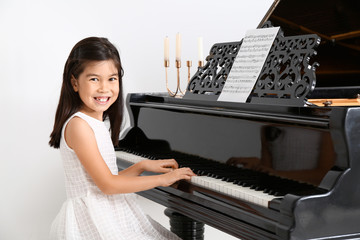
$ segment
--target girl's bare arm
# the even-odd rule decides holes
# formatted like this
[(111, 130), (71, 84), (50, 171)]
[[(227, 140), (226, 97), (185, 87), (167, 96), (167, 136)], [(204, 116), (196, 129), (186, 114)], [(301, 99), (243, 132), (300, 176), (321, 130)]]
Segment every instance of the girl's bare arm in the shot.
[(88, 124), (82, 118), (75, 117), (67, 124), (65, 131), (65, 139), (69, 147), (70, 147), (74, 150), (82, 164), (99, 189), (106, 194), (127, 193), (142, 191), (150, 189), (159, 186), (168, 186), (181, 179), (189, 179), (195, 174), (188, 168), (183, 168), (179, 169), (173, 168), (174, 164), (170, 163), (170, 168), (166, 167), (161, 167), (156, 169), (162, 169), (168, 173), (152, 176), (137, 176), (143, 171), (148, 169), (149, 162), (139, 163), (131, 167), (122, 174), (118, 175), (113, 175), (102, 158), (97, 145), (94, 133)]

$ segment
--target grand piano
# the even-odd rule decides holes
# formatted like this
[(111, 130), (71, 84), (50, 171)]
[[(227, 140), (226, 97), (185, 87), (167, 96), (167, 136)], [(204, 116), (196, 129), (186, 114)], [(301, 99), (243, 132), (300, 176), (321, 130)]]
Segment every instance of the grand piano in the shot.
[(166, 93), (134, 93), (127, 96), (127, 106), (131, 120), (131, 126), (126, 132), (116, 148), (119, 171), (143, 159), (175, 158), (181, 167), (190, 167), (197, 175), (189, 181), (180, 181), (169, 187), (161, 187), (138, 193), (143, 196), (167, 207), (165, 214), (170, 217), (171, 230), (184, 239), (204, 239), (204, 223), (241, 239), (360, 239), (360, 98), (360, 1), (345, 0), (319, 0), (315, 1), (275, 0), (258, 27), (280, 26), (281, 30), (275, 40), (256, 85), (245, 103), (223, 102), (217, 101), (237, 53), (241, 47), (241, 42), (222, 43), (214, 44), (209, 53), (206, 64), (197, 71), (191, 79), (183, 97), (171, 97)]

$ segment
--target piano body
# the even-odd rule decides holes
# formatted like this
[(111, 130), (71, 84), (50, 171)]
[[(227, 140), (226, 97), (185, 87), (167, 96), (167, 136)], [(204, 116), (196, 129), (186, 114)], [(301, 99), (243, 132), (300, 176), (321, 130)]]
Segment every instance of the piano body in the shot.
[[(183, 98), (169, 97), (167, 93), (129, 94), (126, 101), (131, 120), (131, 126), (116, 148), (119, 170), (143, 159), (175, 158), (180, 166), (191, 167), (197, 175), (190, 181), (181, 181), (170, 187), (159, 187), (139, 194), (167, 207), (165, 214), (170, 217), (171, 230), (184, 239), (203, 239), (203, 225), (207, 224), (242, 239), (360, 239), (360, 105), (357, 95), (360, 91), (360, 34), (359, 3), (347, 0), (305, 1), (284, 0), (275, 2), (259, 25), (264, 26), (268, 19), (272, 25), (282, 28), (271, 51), (253, 92), (245, 103), (222, 102), (216, 101), (242, 42), (215, 44), (211, 50), (205, 66), (200, 68), (192, 78)], [(275, 50), (285, 42), (302, 42), (280, 50)], [(275, 55), (278, 64), (273, 65)]]

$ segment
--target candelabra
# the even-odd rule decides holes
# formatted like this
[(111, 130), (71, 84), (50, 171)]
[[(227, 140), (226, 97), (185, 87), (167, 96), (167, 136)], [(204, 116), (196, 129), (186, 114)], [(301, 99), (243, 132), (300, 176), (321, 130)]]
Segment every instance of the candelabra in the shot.
[[(168, 92), (170, 96), (174, 97), (178, 96), (181, 97), (185, 94), (186, 90), (182, 91), (180, 85), (180, 74), (181, 62), (180, 60), (176, 60), (175, 62), (175, 66), (177, 70), (177, 81), (176, 88), (175, 92), (171, 91), (168, 84), (168, 69), (170, 66), (169, 60), (164, 60), (165, 73), (166, 77), (166, 87)], [(188, 75), (188, 79), (187, 83), (189, 83), (191, 77), (191, 73), (192, 61), (187, 61)], [(201, 67), (203, 66), (203, 61), (198, 61), (198, 66)]]

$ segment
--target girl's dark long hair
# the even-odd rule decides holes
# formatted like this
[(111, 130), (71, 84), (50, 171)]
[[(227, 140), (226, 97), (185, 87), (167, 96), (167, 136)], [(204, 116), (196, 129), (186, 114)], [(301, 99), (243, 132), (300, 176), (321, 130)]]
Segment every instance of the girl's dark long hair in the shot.
[(69, 56), (65, 64), (63, 76), (63, 80), (60, 97), (55, 117), (54, 127), (50, 137), (49, 145), (55, 148), (59, 148), (62, 129), (67, 119), (79, 110), (83, 104), (78, 93), (74, 91), (71, 82), (71, 78), (73, 75), (76, 79), (84, 70), (88, 62), (93, 61), (113, 60), (114, 63), (118, 71), (119, 93), (117, 100), (103, 113), (103, 121), (108, 117), (110, 124), (111, 138), (114, 145), (118, 144), (120, 130), (123, 117), (123, 104), (122, 83), (123, 71), (119, 54), (114, 45), (109, 42), (106, 38), (90, 37), (82, 40), (75, 45), (71, 51)]

